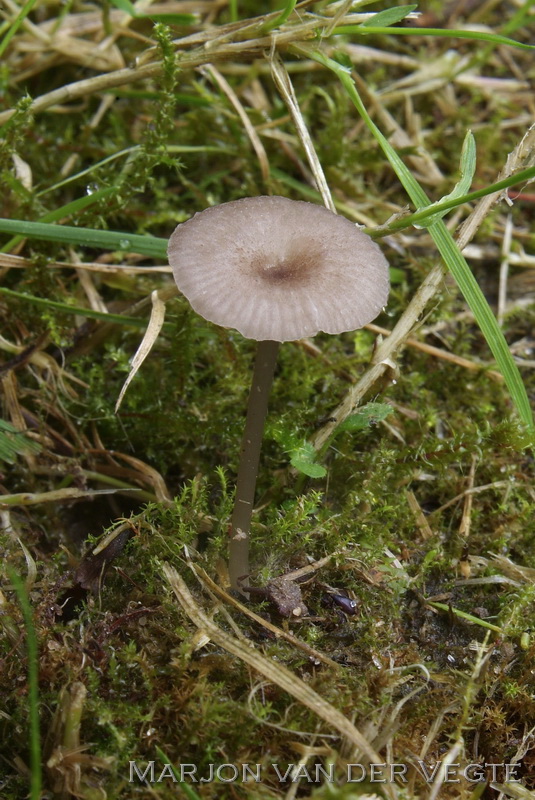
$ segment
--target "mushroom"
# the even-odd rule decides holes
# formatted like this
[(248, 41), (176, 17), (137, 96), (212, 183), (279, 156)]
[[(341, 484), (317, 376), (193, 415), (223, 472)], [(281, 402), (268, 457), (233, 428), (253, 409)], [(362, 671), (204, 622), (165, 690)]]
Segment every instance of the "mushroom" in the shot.
[(375, 318), (387, 302), (389, 286), (388, 264), (377, 244), (350, 221), (319, 205), (277, 196), (260, 196), (242, 199), (206, 209), (177, 227), (169, 239), (168, 256), (178, 288), (202, 317), (219, 325), (237, 329), (243, 336), (259, 341), (240, 456), (229, 552), (229, 570), (232, 587), (240, 590), (239, 580), (249, 572), (249, 535), (263, 431), (270, 389), (275, 369), (279, 343), (313, 336), (321, 331), (333, 334), (360, 328)]

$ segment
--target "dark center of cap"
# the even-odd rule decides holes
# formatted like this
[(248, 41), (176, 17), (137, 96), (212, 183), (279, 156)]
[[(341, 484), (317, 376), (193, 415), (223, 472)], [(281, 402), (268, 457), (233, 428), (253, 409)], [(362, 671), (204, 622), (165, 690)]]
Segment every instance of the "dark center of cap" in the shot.
[(251, 264), (252, 271), (260, 281), (272, 285), (289, 286), (296, 285), (303, 286), (307, 284), (321, 267), (319, 254), (311, 253), (307, 254), (292, 255), (277, 261), (268, 261), (264, 258), (259, 258)]

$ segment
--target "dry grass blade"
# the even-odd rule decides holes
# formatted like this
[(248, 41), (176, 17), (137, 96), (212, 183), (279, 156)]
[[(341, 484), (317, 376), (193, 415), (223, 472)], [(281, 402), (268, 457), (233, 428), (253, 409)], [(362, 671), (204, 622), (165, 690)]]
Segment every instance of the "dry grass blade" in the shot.
[(470, 533), (471, 523), (472, 507), (473, 503), (475, 474), (477, 462), (476, 456), (472, 456), (472, 460), (468, 480), (468, 485), (467, 492), (464, 499), (464, 505), (461, 523), (459, 527), (459, 536), (463, 537), (467, 541)]
[(414, 516), (416, 524), (423, 539), (428, 539), (433, 537), (434, 535), (433, 531), (429, 524), (425, 515), (416, 497), (412, 491), (407, 490), (406, 493), (408, 504)]
[(298, 101), (287, 70), (281, 58), (275, 53), (271, 53), (269, 59), (273, 79), (282, 97), (288, 108), (306, 155), (324, 204), (332, 213), (337, 213), (325, 175), (309, 132), (300, 109)]
[(443, 282), (447, 269), (443, 264), (437, 264), (426, 277), (411, 300), (389, 337), (383, 341), (375, 353), (373, 365), (367, 370), (359, 381), (349, 390), (341, 404), (330, 415), (331, 419), (318, 433), (313, 440), (313, 445), (316, 450), (320, 450), (328, 441), (337, 427), (349, 416), (365, 395), (384, 374), (390, 368), (394, 366), (394, 359), (399, 349), (405, 345), (406, 340), (416, 325), (428, 302), (433, 298)]
[[(76, 264), (76, 269), (102, 273), (131, 275), (142, 274), (172, 274), (171, 268), (167, 265), (155, 266), (135, 266), (119, 264), (112, 264), (96, 262), (80, 262)], [(0, 253), (0, 267), (24, 269), (30, 267), (31, 263), (30, 259), (10, 254)], [(62, 262), (52, 261), (47, 264), (47, 269), (73, 269), (73, 265), (68, 262)]]
[[(73, 488), (64, 488), (47, 492), (33, 493), (24, 492), (7, 495), (0, 495), (0, 507), (37, 505), (42, 503), (68, 501), (80, 498), (90, 498), (96, 495), (114, 494), (118, 492), (118, 489), (88, 490)], [(125, 488), (121, 491), (127, 491)]]
[(443, 787), (444, 784), (447, 780), (447, 770), (449, 766), (455, 763), (462, 752), (465, 744), (461, 741), (459, 741), (454, 743), (444, 757), (441, 763), (441, 768), (436, 777), (433, 783), (433, 786), (428, 795), (428, 800), (436, 800)]
[[(209, 635), (210, 639), (236, 657), (240, 659), (310, 709), (361, 751), (370, 762), (381, 763), (381, 758), (370, 743), (350, 721), (329, 703), (281, 664), (277, 664), (261, 655), (253, 646), (240, 642), (223, 631), (208, 618), (195, 602), (185, 583), (175, 569), (168, 564), (164, 564), (162, 570), (184, 612), (197, 627)], [(396, 798), (396, 793), (392, 786), (385, 787), (385, 793), (391, 798)]]
[(92, 795), (90, 774), (95, 770), (110, 770), (114, 761), (113, 757), (101, 758), (85, 753), (92, 745), (81, 743), (81, 729), (87, 690), (82, 682), (76, 681), (61, 692), (51, 732), (53, 748), (46, 762), (46, 766), (57, 797), (70, 797), (88, 798)]
[(504, 480), (502, 481), (496, 481), (490, 484), (483, 485), (470, 488), (467, 489), (455, 496), (438, 508), (431, 510), (430, 516), (438, 515), (451, 506), (471, 495), (494, 489), (503, 488), (509, 488), (512, 483), (508, 480)]
[(15, 537), (24, 554), (27, 569), (27, 573), (25, 581), (25, 587), (27, 592), (30, 591), (35, 583), (37, 576), (37, 566), (35, 561), (29, 550), (18, 536)]
[(497, 782), (493, 782), (490, 786), (493, 789), (501, 793), (499, 797), (511, 798), (511, 800), (533, 800), (533, 792), (527, 789), (520, 784), (514, 784), (510, 783), (506, 784), (501, 784)]
[(208, 74), (230, 100), (241, 120), (255, 152), (259, 162), (264, 183), (267, 185), (269, 181), (269, 164), (266, 151), (239, 98), (223, 75), (212, 65), (208, 65), (201, 72)]
[(131, 362), (131, 369), (127, 378), (121, 390), (115, 406), (115, 414), (119, 409), (126, 391), (128, 387), (151, 350), (160, 333), (165, 320), (165, 303), (159, 298), (157, 289), (151, 293), (152, 309), (148, 325), (142, 341)]
[(498, 301), (497, 316), (499, 324), (503, 326), (506, 307), (507, 293), (507, 283), (510, 263), (509, 258), (511, 247), (513, 228), (513, 224), (512, 215), (507, 216), (502, 245), (502, 260), (500, 266), (499, 286)]
[(114, 45), (109, 46), (104, 50), (95, 47), (94, 43), (80, 38), (73, 37), (66, 35), (62, 35), (52, 39), (51, 46), (54, 51), (70, 60), (75, 62), (86, 68), (103, 71), (110, 71), (120, 69), (124, 67), (124, 62), (120, 50)]
[(405, 148), (416, 149), (417, 153), (408, 155), (408, 159), (418, 176), (419, 181), (428, 185), (437, 185), (443, 182), (444, 176), (429, 153), (424, 148), (416, 135), (407, 133), (388, 110), (377, 95), (373, 93), (364, 81), (357, 79), (358, 89), (363, 91), (376, 111), (379, 119), (385, 129), (394, 131), (389, 138), (392, 145), (399, 149)]
[(535, 568), (526, 567), (516, 564), (510, 559), (505, 556), (491, 553), (491, 560), (484, 559), (483, 557), (477, 557), (477, 562), (488, 564), (500, 569), (506, 577), (522, 583), (535, 584)]
[[(100, 468), (101, 472), (105, 474), (108, 472), (113, 476), (115, 474), (125, 474), (123, 469), (111, 461), (116, 458), (126, 461), (135, 471), (128, 471), (127, 477), (131, 480), (139, 481), (152, 487), (158, 501), (166, 505), (172, 504), (172, 499), (162, 476), (157, 470), (142, 460), (118, 451), (110, 450), (105, 450), (102, 452), (98, 450), (92, 450), (94, 454), (104, 455), (108, 461), (112, 462), (109, 468), (102, 466)], [(86, 471), (87, 477), (95, 477), (98, 481), (97, 473)]]

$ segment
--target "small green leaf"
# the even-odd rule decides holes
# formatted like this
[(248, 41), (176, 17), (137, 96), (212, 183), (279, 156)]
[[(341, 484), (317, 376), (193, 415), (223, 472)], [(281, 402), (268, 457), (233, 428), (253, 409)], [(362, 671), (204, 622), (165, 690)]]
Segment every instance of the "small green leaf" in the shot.
[(405, 18), (408, 14), (418, 8), (417, 4), (414, 5), (400, 6), (393, 7), (379, 12), (375, 14), (363, 23), (362, 26), (388, 27), (399, 22)]
[(327, 474), (327, 470), (322, 466), (315, 462), (316, 452), (312, 444), (308, 442), (305, 442), (291, 453), (291, 463), (294, 468), (306, 475), (313, 478), (319, 478), (323, 477)]
[(369, 403), (360, 409), (358, 413), (351, 415), (339, 426), (339, 430), (354, 431), (366, 429), (372, 425), (385, 419), (393, 410), (389, 404), (381, 403)]
[(291, 461), (292, 466), (300, 472), (312, 478), (321, 478), (325, 476), (327, 472), (325, 468), (320, 465), (307, 462), (293, 457)]
[[(465, 137), (462, 148), (460, 162), (460, 178), (452, 191), (435, 203), (425, 207), (427, 212), (442, 203), (451, 201), (467, 194), (470, 188), (476, 167), (476, 149), (475, 140), (471, 131), (468, 131)], [(427, 227), (437, 222), (437, 221), (448, 212), (443, 210), (426, 218), (424, 222), (420, 225), (413, 226), (419, 228)], [(419, 207), (418, 211), (425, 210)]]

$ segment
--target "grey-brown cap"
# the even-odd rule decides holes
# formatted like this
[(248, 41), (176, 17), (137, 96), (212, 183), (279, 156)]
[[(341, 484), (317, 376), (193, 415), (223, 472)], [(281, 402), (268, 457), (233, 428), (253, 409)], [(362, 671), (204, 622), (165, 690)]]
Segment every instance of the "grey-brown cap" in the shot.
[(333, 334), (360, 328), (375, 318), (387, 302), (389, 287), (388, 263), (376, 243), (347, 219), (315, 204), (276, 196), (257, 196), (227, 203), (206, 209), (178, 226), (169, 239), (168, 255), (176, 283), (197, 313), (218, 325), (237, 329), (244, 337), (257, 340), (287, 341), (313, 336), (320, 331)]

